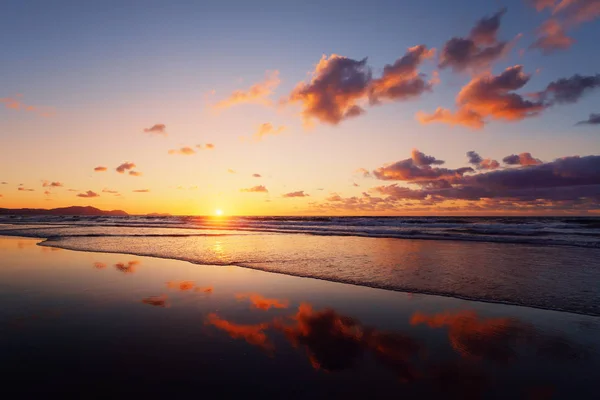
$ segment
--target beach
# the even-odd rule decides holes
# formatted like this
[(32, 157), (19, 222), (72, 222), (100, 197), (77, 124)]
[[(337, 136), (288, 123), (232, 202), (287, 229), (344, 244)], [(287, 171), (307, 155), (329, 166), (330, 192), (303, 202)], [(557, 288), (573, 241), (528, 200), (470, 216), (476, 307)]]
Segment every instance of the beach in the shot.
[(0, 297), (5, 305), (0, 311), (2, 370), (6, 391), (12, 398), (51, 393), (91, 397), (145, 395), (174, 395), (194, 393), (215, 396), (260, 396), (270, 398), (381, 397), (385, 396), (479, 398), (594, 398), (598, 368), (600, 364), (599, 341), (600, 319), (594, 316), (367, 287), (261, 271), (232, 265), (199, 265), (184, 261), (124, 254), (68, 250), (40, 245), (41, 239), (0, 236)]

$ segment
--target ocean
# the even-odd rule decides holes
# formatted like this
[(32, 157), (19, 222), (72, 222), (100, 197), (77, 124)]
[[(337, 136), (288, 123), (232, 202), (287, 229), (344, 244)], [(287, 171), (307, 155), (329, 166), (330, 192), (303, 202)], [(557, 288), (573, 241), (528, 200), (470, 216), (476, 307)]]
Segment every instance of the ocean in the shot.
[(600, 217), (219, 217), (161, 217), (139, 216), (117, 217), (41, 216), (1, 216), (0, 221), (0, 235), (33, 237), (47, 239), (42, 245), (75, 250), (120, 253), (184, 260), (203, 265), (233, 265), (273, 272), (405, 292), (433, 294), (465, 299), (541, 308), (599, 316), (600, 309)]

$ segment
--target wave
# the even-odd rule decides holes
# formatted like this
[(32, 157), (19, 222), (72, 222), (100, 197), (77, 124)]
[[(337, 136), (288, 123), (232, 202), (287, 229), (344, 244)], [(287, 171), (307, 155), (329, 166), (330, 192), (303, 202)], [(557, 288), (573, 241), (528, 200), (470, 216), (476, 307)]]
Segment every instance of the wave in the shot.
[[(212, 234), (216, 231), (222, 234), (236, 234), (252, 232), (265, 233), (286, 233), (333, 236), (351, 236), (385, 238), (472, 241), (481, 242), (520, 243), (534, 245), (552, 245), (600, 248), (600, 218), (594, 217), (401, 217), (235, 217), (223, 218), (201, 217), (146, 217), (142, 216), (116, 217), (26, 216), (0, 217), (0, 233), (21, 232), (28, 230), (45, 228), (55, 230), (47, 236), (72, 236), (91, 234), (85, 229), (114, 228), (144, 228), (144, 232), (138, 232), (134, 234), (163, 235), (189, 235)], [(104, 232), (93, 232), (100, 237)], [(172, 230), (181, 230), (177, 234)]]

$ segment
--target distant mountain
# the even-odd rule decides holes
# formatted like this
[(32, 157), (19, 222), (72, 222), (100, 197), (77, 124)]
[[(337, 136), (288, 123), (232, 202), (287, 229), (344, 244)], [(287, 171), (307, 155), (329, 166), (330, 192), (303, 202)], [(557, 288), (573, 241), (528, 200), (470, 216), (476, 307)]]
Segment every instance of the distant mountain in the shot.
[(146, 214), (146, 216), (151, 217), (167, 217), (172, 216), (171, 214), (167, 213), (148, 213), (150, 214)]
[(28, 208), (18, 209), (14, 209), (0, 208), (0, 215), (58, 215), (81, 216), (128, 216), (127, 212), (120, 210), (114, 210), (106, 211), (90, 206), (85, 207), (81, 206), (72, 206), (68, 207), (49, 209), (32, 209)]

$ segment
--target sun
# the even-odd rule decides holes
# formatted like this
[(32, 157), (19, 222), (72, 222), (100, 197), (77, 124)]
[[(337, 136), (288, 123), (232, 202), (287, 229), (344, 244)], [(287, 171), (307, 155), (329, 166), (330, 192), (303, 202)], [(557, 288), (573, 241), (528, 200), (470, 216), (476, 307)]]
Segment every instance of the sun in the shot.
[(217, 216), (221, 216), (223, 215), (223, 211), (220, 209), (216, 209), (215, 211), (215, 215)]

